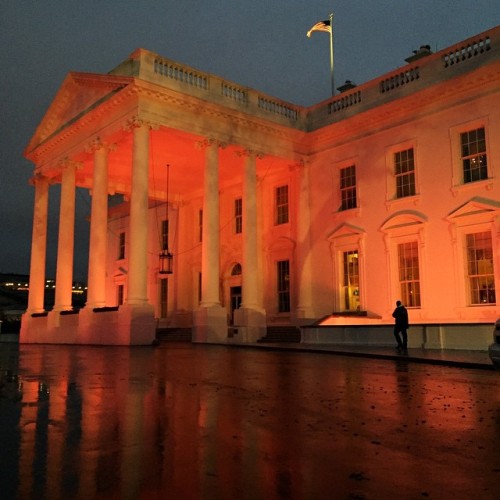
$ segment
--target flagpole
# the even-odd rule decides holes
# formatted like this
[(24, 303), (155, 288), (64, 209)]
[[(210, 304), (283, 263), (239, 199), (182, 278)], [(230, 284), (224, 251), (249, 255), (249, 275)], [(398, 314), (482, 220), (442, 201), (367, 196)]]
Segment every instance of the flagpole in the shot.
[(331, 84), (331, 91), (333, 97), (335, 93), (334, 76), (334, 55), (333, 34), (333, 13), (331, 13), (329, 17), (330, 21), (330, 33), (329, 31), (330, 37), (330, 62)]

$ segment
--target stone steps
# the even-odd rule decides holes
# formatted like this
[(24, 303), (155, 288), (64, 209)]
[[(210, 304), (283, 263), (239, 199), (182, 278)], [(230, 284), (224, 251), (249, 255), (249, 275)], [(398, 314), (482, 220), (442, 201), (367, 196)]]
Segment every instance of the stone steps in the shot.
[(301, 340), (301, 332), (299, 328), (289, 325), (291, 326), (268, 326), (267, 329), (266, 336), (262, 337), (258, 342), (265, 343), (299, 343)]

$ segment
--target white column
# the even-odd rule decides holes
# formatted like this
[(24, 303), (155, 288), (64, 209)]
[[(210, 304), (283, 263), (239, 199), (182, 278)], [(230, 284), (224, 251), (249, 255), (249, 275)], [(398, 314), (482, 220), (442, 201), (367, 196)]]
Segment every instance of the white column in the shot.
[(76, 162), (68, 161), (63, 166), (62, 173), (58, 239), (56, 284), (54, 311), (72, 310), (73, 257), (74, 255), (74, 231), (75, 209)]
[(204, 180), (203, 226), (202, 231), (202, 284), (201, 307), (210, 307), (216, 305), (220, 305), (219, 290), (219, 277), (220, 273), (219, 252), (219, 178), (218, 152), (219, 142), (212, 140), (205, 142), (206, 150), (206, 158)]
[(130, 305), (142, 305), (147, 303), (147, 270), (148, 212), (148, 186), (149, 164), (149, 134), (150, 126), (141, 120), (133, 118), (133, 123), (129, 123), (133, 130), (132, 185), (130, 199), (129, 247), (128, 293), (126, 303)]
[(298, 281), (298, 291), (297, 318), (313, 318), (312, 303), (312, 275), (310, 233), (310, 215), (309, 192), (309, 172), (308, 167), (303, 161), (295, 166), (298, 192), (297, 231), (296, 269)]
[(256, 170), (256, 154), (250, 150), (245, 153), (245, 159), (243, 181), (243, 196), (242, 200), (243, 210), (243, 258), (242, 281), (242, 308), (256, 308), (261, 306), (261, 301), (259, 296), (258, 277), (258, 252), (256, 187), (257, 183)]
[(48, 214), (48, 190), (49, 186), (48, 179), (42, 176), (35, 176), (32, 181), (35, 188), (34, 213), (33, 219), (32, 240), (30, 269), (29, 292), (27, 312), (31, 314), (44, 312), (45, 269), (46, 265), (47, 216)]
[(91, 308), (102, 307), (106, 305), (106, 262), (108, 195), (108, 156), (109, 148), (98, 139), (91, 144), (90, 150), (94, 153), (94, 166), (92, 184), (92, 196), (90, 228), (88, 282), (87, 301), (86, 306)]

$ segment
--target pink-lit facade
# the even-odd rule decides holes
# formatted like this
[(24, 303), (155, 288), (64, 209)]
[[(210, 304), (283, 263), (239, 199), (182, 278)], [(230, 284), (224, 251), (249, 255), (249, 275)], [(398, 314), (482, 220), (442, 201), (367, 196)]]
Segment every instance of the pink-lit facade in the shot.
[[(140, 48), (108, 75), (69, 73), (25, 152), (34, 165), (35, 202), (29, 306), (22, 323), (21, 342), (116, 344), (150, 344), (158, 327), (192, 328), (194, 342), (253, 342), (265, 335), (267, 326), (301, 325), (303, 342), (390, 343), (391, 313), (398, 298), (409, 308), (412, 331), (410, 346), (486, 349), (495, 319), (500, 316), (499, 296), (500, 272), (500, 27), (433, 54), (419, 53), (407, 65), (365, 84), (345, 89), (335, 97), (305, 109), (174, 62)], [(71, 311), (75, 186), (92, 191), (87, 305), (81, 311)], [(48, 196), (51, 183), (61, 183), (55, 309), (45, 313), (43, 301)], [(174, 256), (172, 274), (160, 274), (158, 254), (166, 247)], [(108, 194), (124, 195), (124, 204), (108, 207)]]

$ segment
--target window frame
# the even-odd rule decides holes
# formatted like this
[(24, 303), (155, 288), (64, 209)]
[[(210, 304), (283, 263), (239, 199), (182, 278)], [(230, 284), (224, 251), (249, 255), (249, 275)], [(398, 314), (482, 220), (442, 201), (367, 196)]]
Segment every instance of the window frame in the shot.
[[(344, 211), (358, 208), (357, 191), (357, 185), (356, 164), (354, 163), (350, 165), (343, 166), (338, 169), (339, 175), (339, 183), (340, 205), (339, 211)], [(352, 171), (351, 175), (347, 174), (344, 178), (343, 173), (347, 171)], [(348, 181), (354, 179), (354, 183), (348, 183)]]
[[(495, 178), (495, 163), (491, 154), (490, 126), (488, 117), (481, 117), (470, 121), (450, 127), (449, 132), (451, 147), (452, 188), (452, 193), (456, 195), (457, 193), (468, 190), (491, 190), (493, 187), (493, 182)], [(462, 159), (461, 138), (461, 134), (473, 130), (479, 129), (484, 127), (485, 133), (487, 172), (487, 179), (470, 182), (464, 182), (464, 176)]]
[[(274, 221), (276, 226), (281, 225), (288, 224), (290, 221), (290, 208), (289, 204), (290, 198), (289, 187), (288, 183), (274, 187), (274, 208), (275, 212)], [(283, 196), (279, 194), (282, 189), (286, 189), (286, 200), (282, 201)]]

